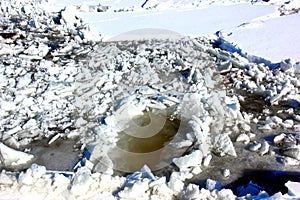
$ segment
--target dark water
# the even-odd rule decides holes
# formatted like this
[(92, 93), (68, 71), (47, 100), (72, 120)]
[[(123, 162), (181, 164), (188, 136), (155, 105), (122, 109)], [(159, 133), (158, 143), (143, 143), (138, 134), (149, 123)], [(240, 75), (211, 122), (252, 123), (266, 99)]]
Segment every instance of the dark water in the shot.
[(79, 158), (79, 153), (80, 153), (78, 149), (74, 148), (76, 144), (76, 141), (72, 140), (67, 140), (60, 138), (50, 145), (48, 143), (49, 139), (45, 139), (41, 141), (36, 142), (31, 145), (31, 150), (29, 153), (33, 154), (35, 157), (34, 163), (45, 166), (48, 170), (70, 171), (74, 171), (73, 170), (74, 165), (78, 162)]
[[(142, 127), (147, 127), (141, 130), (140, 135), (146, 135), (152, 131), (151, 126), (147, 126), (150, 122), (153, 126), (161, 126), (161, 121), (164, 121), (164, 124), (159, 131), (152, 136), (146, 138), (140, 137), (136, 137), (127, 132), (131, 130), (134, 131), (134, 130), (130, 128), (124, 131), (119, 133), (119, 140), (116, 147), (111, 151), (110, 156), (114, 164), (115, 170), (126, 172), (133, 172), (141, 169), (145, 165), (147, 165), (154, 171), (169, 165), (171, 162), (170, 160), (182, 152), (168, 144), (170, 143), (176, 135), (181, 134), (180, 132), (181, 121), (177, 119), (170, 119), (170, 117), (160, 114), (154, 113), (150, 113), (155, 120), (150, 120), (149, 112), (145, 112), (144, 115), (139, 116), (131, 121), (132, 123), (137, 124)], [(150, 129), (146, 128), (150, 127)]]

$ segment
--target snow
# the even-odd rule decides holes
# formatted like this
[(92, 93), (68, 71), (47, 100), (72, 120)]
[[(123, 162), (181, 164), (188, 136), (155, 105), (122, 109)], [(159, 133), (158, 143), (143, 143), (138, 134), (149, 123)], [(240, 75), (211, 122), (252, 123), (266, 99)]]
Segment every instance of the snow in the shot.
[(253, 56), (266, 59), (271, 61), (274, 63), (279, 63), (283, 60), (290, 58), (296, 61), (300, 61), (300, 21), (300, 14), (295, 14), (293, 15), (283, 16), (265, 20), (263, 21), (255, 21), (251, 23), (242, 25), (229, 33), (224, 34), (224, 39), (237, 45), (242, 51), (250, 56)]
[[(155, 34), (151, 33), (151, 29), (162, 30), (169, 30), (175, 33), (165, 33), (171, 37), (175, 35), (187, 35), (191, 36), (210, 35), (220, 31), (225, 40), (232, 43), (245, 54), (268, 60), (273, 63), (277, 63), (285, 59), (290, 58), (299, 61), (300, 59), (299, 40), (300, 14), (296, 14), (284, 16), (280, 16), (276, 10), (276, 6), (280, 1), (269, 4), (256, 4), (252, 5), (245, 3), (232, 4), (232, 2), (216, 3), (208, 2), (208, 6), (204, 6), (205, 2), (199, 6), (191, 5), (190, 1), (150, 1), (145, 4), (151, 7), (155, 6), (156, 10), (146, 10), (140, 9), (137, 2), (128, 3), (123, 1), (115, 3), (103, 1), (103, 4), (107, 4), (114, 8), (118, 8), (126, 5), (130, 8), (130, 5), (135, 6), (135, 12), (109, 12), (95, 13), (97, 12), (80, 13), (81, 17), (95, 26), (98, 31), (102, 34), (104, 40), (124, 40), (132, 38), (136, 39), (154, 37), (164, 37), (157, 30)], [(285, 6), (292, 5), (296, 7), (300, 5), (295, 1), (291, 1)], [(148, 29), (148, 34), (142, 31)], [(131, 31), (136, 31), (133, 33), (126, 33)], [(247, 42), (251, 39), (251, 43)], [(146, 37), (149, 33), (151, 35)]]
[(253, 6), (249, 9), (250, 4), (238, 4), (236, 5), (228, 6), (224, 5), (220, 6), (212, 6), (208, 8), (184, 9), (170, 9), (162, 11), (157, 11), (153, 10), (147, 11), (141, 10), (134, 12), (122, 12), (114, 13), (110, 12), (98, 13), (80, 13), (81, 17), (92, 24), (103, 36), (105, 41), (109, 39), (124, 33), (138, 29), (160, 29), (173, 31), (179, 34), (193, 36), (214, 34), (216, 32), (228, 28), (235, 27), (246, 21), (249, 21), (260, 16), (269, 14), (275, 11), (275, 7), (261, 5)]

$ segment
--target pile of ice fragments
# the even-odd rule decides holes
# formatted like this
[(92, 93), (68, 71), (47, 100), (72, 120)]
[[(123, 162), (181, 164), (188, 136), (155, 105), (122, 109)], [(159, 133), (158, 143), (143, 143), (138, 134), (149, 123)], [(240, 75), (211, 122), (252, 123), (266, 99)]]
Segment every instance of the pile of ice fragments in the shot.
[[(72, 172), (50, 172), (43, 166), (33, 164), (24, 172), (11, 172), (3, 170), (0, 175), (0, 195), (4, 198), (56, 198), (61, 195), (66, 199), (74, 198), (83, 199), (119, 198), (124, 199), (198, 199), (235, 199), (236, 197), (230, 189), (220, 189), (218, 181), (207, 180), (205, 189), (195, 184), (188, 184), (186, 181), (199, 174), (208, 167), (214, 156), (243, 156), (236, 153), (234, 142), (242, 142), (261, 156), (272, 152), (271, 146), (281, 148), (283, 158), (288, 159), (287, 163), (299, 165), (299, 79), (299, 64), (288, 60), (281, 63), (280, 69), (274, 70), (270, 69), (263, 64), (252, 63), (237, 54), (215, 48), (216, 40), (204, 38), (159, 41), (161, 40), (102, 43), (98, 34), (94, 32), (68, 7), (58, 12), (47, 12), (47, 3), (36, 4), (33, 0), (24, 4), (20, 1), (1, 1), (0, 86), (1, 91), (0, 130), (0, 150), (1, 168), (12, 168), (34, 163), (34, 157), (30, 153), (30, 143), (47, 137), (50, 143), (59, 138), (70, 139), (76, 138), (82, 146), (81, 151), (85, 151)], [(179, 119), (183, 128), (169, 144), (185, 152), (170, 159), (164, 166), (172, 166), (171, 177), (153, 175), (147, 165), (125, 177), (112, 174), (118, 168), (108, 155), (109, 150), (116, 147), (119, 133), (125, 130), (133, 117), (141, 115), (143, 111), (152, 109), (169, 110), (171, 118)], [(272, 110), (265, 107), (262, 113), (251, 113), (242, 110), (240, 103), (247, 100), (243, 92), (256, 95), (273, 105), (285, 103), (290, 109), (275, 110), (286, 114), (278, 116)], [(294, 132), (294, 134), (278, 134), (272, 143), (265, 141), (257, 142), (251, 127), (252, 123), (261, 124), (260, 130), (271, 130), (280, 127)], [(297, 183), (289, 182), (289, 196), (297, 196)], [(223, 170), (223, 177), (230, 177), (230, 169)], [(267, 193), (261, 191), (257, 197), (268, 197)], [(251, 199), (251, 192), (245, 198)]]
[(80, 72), (77, 63), (76, 59), (88, 53), (95, 43), (100, 41), (100, 36), (95, 32), (90, 31), (90, 27), (76, 17), (74, 13), (66, 9), (56, 13), (49, 13), (43, 8), (43, 4), (37, 5), (34, 1), (25, 3), (22, 1), (1, 1), (1, 48), (0, 46), (1, 72), (1, 118), (0, 122), (1, 132), (1, 141), (9, 146), (17, 149), (28, 144), (34, 140), (38, 140), (44, 137), (50, 137), (57, 134), (71, 135), (74, 122), (70, 116), (71, 116), (75, 108), (70, 102), (74, 98), (72, 93), (75, 77)]

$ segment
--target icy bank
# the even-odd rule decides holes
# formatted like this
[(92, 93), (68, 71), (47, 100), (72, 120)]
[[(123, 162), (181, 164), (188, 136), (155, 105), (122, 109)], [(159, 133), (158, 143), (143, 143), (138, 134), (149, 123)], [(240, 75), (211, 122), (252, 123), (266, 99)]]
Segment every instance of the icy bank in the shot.
[(291, 15), (283, 16), (280, 17), (269, 19), (256, 20), (252, 22), (243, 24), (237, 28), (231, 31), (228, 31), (223, 34), (224, 39), (235, 44), (242, 52), (246, 54), (250, 57), (257, 57), (257, 60), (262, 59), (269, 60), (274, 63), (278, 63), (288, 58), (293, 59), (296, 61), (300, 61), (300, 33), (299, 29), (300, 25), (300, 14), (295, 14)]
[(133, 13), (129, 12), (121, 12), (115, 13), (109, 12), (97, 13), (93, 12), (85, 13), (80, 13), (80, 16), (96, 27), (97, 30), (102, 33), (106, 40), (126, 32), (138, 29), (152, 28), (157, 29), (165, 29), (173, 31), (183, 35), (196, 36), (213, 34), (217, 31), (237, 26), (245, 22), (251, 21), (251, 20), (260, 16), (269, 14), (274, 12), (275, 8), (271, 6), (265, 6), (261, 5), (253, 6), (249, 4), (238, 4), (229, 6), (223, 5), (200, 9), (201, 8), (189, 9), (169, 9), (162, 11), (151, 10), (149, 11), (140, 10)]
[[(108, 40), (112, 38), (115, 40), (121, 40), (115, 37), (121, 34), (138, 29), (165, 29), (173, 31), (182, 35), (194, 36), (209, 35), (221, 32), (224, 38), (235, 45), (243, 51), (246, 55), (259, 57), (272, 62), (277, 63), (285, 59), (289, 58), (300, 61), (299, 52), (299, 14), (296, 13), (300, 6), (296, 0), (286, 2), (279, 0), (277, 1), (251, 1), (252, 5), (247, 1), (229, 1), (217, 2), (209, 1), (201, 2), (179, 1), (146, 1), (143, 7), (140, 2), (116, 2), (104, 1), (103, 4), (112, 8), (102, 13), (92, 12), (81, 12), (80, 16), (88, 21), (96, 27), (99, 32), (104, 35), (104, 40)], [(126, 37), (126, 39), (137, 39), (148, 34), (140, 32), (140, 37), (135, 34)], [(163, 37), (158, 32), (153, 38)], [(76, 5), (80, 5), (83, 3), (78, 1)], [(90, 5), (94, 5), (92, 1)]]

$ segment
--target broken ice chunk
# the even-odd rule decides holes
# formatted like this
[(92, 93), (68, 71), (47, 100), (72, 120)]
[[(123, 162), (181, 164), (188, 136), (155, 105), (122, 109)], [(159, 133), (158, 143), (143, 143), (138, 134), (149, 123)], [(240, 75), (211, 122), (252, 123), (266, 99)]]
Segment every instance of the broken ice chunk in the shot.
[(91, 173), (89, 169), (85, 167), (81, 167), (83, 168), (79, 168), (75, 175), (73, 180), (72, 183), (71, 192), (75, 195), (80, 195), (84, 194), (88, 191), (91, 184), (92, 184), (92, 180)]
[(185, 156), (178, 158), (174, 158), (173, 161), (176, 166), (179, 167), (180, 170), (183, 171), (191, 167), (195, 167), (201, 164), (203, 155), (202, 156), (202, 152), (199, 150), (197, 150)]
[(262, 156), (268, 153), (269, 151), (270, 146), (267, 141), (264, 141), (261, 146), (261, 148), (259, 154)]
[(170, 181), (169, 180), (168, 185), (174, 192), (176, 194), (180, 193), (184, 187), (184, 182), (181, 180), (179, 172), (174, 172), (171, 174)]
[(295, 131), (299, 132), (300, 130), (300, 125), (294, 125), (293, 127), (294, 131)]
[(244, 144), (248, 144), (250, 141), (250, 139), (248, 135), (244, 133), (241, 134), (237, 137), (236, 142), (243, 142)]
[(206, 189), (210, 191), (217, 190), (221, 190), (221, 183), (218, 181), (216, 181), (211, 179), (207, 179), (206, 182)]
[(289, 181), (284, 185), (288, 188), (288, 194), (291, 196), (300, 197), (300, 184), (299, 182), (295, 182)]
[(269, 124), (264, 124), (266, 125), (260, 126), (257, 128), (260, 130), (271, 130), (272, 129)]
[(1, 103), (1, 110), (8, 111), (12, 111), (16, 110), (16, 106), (17, 107), (15, 103), (11, 101), (6, 101), (2, 100), (0, 101)]
[(37, 127), (37, 121), (34, 119), (30, 119), (21, 127), (24, 129), (32, 129), (36, 127)]
[(278, 124), (282, 123), (282, 119), (276, 116), (272, 116), (271, 119), (273, 122)]
[(200, 196), (199, 190), (199, 186), (195, 184), (189, 184), (186, 189), (186, 190), (183, 191), (181, 195), (180, 199), (185, 200), (195, 199), (199, 199), (199, 194)]
[(11, 135), (12, 135), (22, 130), (22, 127), (18, 126), (15, 127), (6, 132), (6, 134)]
[(254, 152), (258, 151), (261, 147), (262, 146), (261, 143), (258, 143), (254, 142), (251, 146), (250, 144), (249, 150)]
[(196, 175), (201, 173), (202, 171), (200, 167), (201, 166), (196, 166), (196, 168), (195, 166), (191, 172), (192, 174)]
[(49, 49), (48, 45), (42, 44), (44, 43), (40, 43), (38, 44), (34, 44), (30, 46), (28, 46), (30, 47), (23, 52), (26, 53), (30, 56), (38, 56), (43, 57), (47, 55), (49, 51)]
[(286, 120), (282, 123), (281, 124), (282, 127), (285, 128), (292, 128), (294, 124), (294, 121), (290, 119)]
[(280, 64), (280, 67), (282, 71), (286, 73), (293, 74), (295, 71), (294, 65), (295, 63), (294, 61), (290, 59), (285, 59), (287, 60), (283, 60)]
[[(299, 161), (300, 161), (300, 148), (299, 141), (300, 143), (300, 138), (299, 134), (293, 135), (295, 134), (288, 134), (283, 136), (285, 137), (278, 143), (275, 144), (279, 144), (281, 149), (281, 153), (286, 156), (290, 157)], [(279, 137), (278, 135), (277, 137)]]
[(146, 165), (145, 165), (141, 168), (140, 172), (141, 171), (143, 179), (144, 178), (146, 178), (152, 181), (158, 180), (157, 179), (153, 174), (151, 171), (151, 169)]
[(282, 133), (276, 136), (275, 137), (273, 140), (273, 142), (277, 145), (281, 143), (283, 141), (286, 136), (286, 134)]
[(293, 118), (297, 121), (300, 121), (300, 115), (293, 114)]
[(33, 75), (30, 73), (28, 73), (18, 79), (17, 86), (17, 88), (22, 88), (27, 86), (31, 83), (32, 79), (31, 76)]
[(246, 80), (245, 79), (244, 83), (247, 87), (248, 88), (251, 90), (253, 90), (257, 88), (257, 86), (255, 82), (254, 81)]
[(240, 126), (244, 131), (250, 131), (251, 129), (251, 128), (248, 124), (244, 123), (241, 123)]
[(48, 143), (48, 145), (50, 145), (56, 141), (58, 139), (64, 135), (62, 134), (57, 134), (53, 137), (52, 137)]
[(239, 196), (244, 196), (248, 194), (254, 195), (258, 195), (260, 191), (262, 191), (265, 189), (256, 184), (252, 183), (252, 181), (251, 181), (246, 185), (244, 185), (237, 188), (237, 192)]
[(289, 147), (282, 150), (282, 154), (286, 156), (288, 156), (297, 160), (300, 161), (300, 145), (295, 145), (290, 147)]
[(167, 105), (168, 106), (173, 106), (181, 102), (175, 97), (167, 96), (162, 96), (158, 98), (159, 101)]
[(217, 154), (221, 156), (230, 155), (236, 157), (237, 155), (235, 151), (235, 149), (231, 140), (228, 134), (218, 134), (214, 139), (213, 147), (213, 151)]
[(12, 166), (16, 166), (26, 164), (31, 161), (34, 157), (33, 155), (18, 151), (7, 146), (0, 142), (0, 157), (1, 163), (2, 163), (7, 167)]
[(257, 135), (253, 133), (249, 133), (246, 135), (248, 135), (250, 139), (254, 139), (256, 136)]
[(230, 170), (228, 169), (224, 169), (222, 172), (223, 176), (225, 177), (229, 177), (230, 175)]
[(285, 157), (281, 158), (280, 162), (281, 162), (285, 165), (295, 166), (299, 166), (300, 165), (300, 161), (290, 157)]
[(230, 71), (232, 67), (232, 63), (229, 59), (228, 61), (221, 62), (219, 66), (217, 67), (220, 72), (221, 73), (225, 73)]
[(207, 166), (205, 167), (209, 166), (210, 162), (212, 158), (212, 154), (211, 156), (210, 154), (206, 156), (203, 160), (203, 166)]
[(271, 105), (277, 104), (280, 99), (288, 93), (291, 89), (290, 87), (284, 87), (280, 92), (280, 93), (276, 95), (271, 97), (270, 100)]
[(224, 99), (226, 106), (227, 115), (235, 119), (240, 118), (241, 116), (240, 110), (240, 106), (239, 101), (237, 96), (230, 97), (226, 96), (225, 97)]
[(130, 187), (126, 187), (121, 191), (118, 194), (118, 195), (120, 198), (121, 199), (149, 199), (147, 198), (148, 196), (149, 184), (149, 180), (145, 179), (141, 181), (137, 181)]

